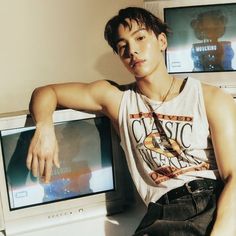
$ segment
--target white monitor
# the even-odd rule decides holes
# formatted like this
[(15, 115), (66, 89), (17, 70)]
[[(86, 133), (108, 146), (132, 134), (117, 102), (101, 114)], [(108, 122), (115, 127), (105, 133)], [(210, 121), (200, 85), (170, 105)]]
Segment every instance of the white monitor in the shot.
[[(158, 1), (145, 1), (145, 8), (149, 10), (159, 17), (168, 24), (172, 31), (168, 37), (168, 47), (166, 53), (166, 65), (169, 73), (181, 78), (185, 78), (190, 76), (200, 80), (205, 83), (214, 85), (223, 88), (234, 96), (236, 96), (236, 46), (235, 37), (236, 27), (235, 20), (236, 0), (214, 0), (191, 0), (191, 4), (189, 0), (162, 0)], [(219, 58), (222, 63), (216, 63)], [(219, 25), (221, 21), (221, 27)]]
[(26, 158), (30, 141), (35, 129), (33, 122), (30, 116), (26, 114), (10, 114), (0, 117), (0, 135), (1, 139), (0, 162), (0, 186), (2, 213), (0, 216), (0, 231), (4, 230), (7, 235), (19, 235), (23, 232), (27, 232), (51, 226), (59, 225), (90, 217), (115, 213), (122, 210), (124, 201), (122, 185), (122, 155), (117, 137), (111, 128), (111, 124), (108, 118), (104, 116), (71, 110), (58, 110), (54, 115), (55, 129), (59, 145), (60, 169), (53, 168), (52, 179), (50, 183), (46, 184), (38, 178), (33, 177), (26, 167)]

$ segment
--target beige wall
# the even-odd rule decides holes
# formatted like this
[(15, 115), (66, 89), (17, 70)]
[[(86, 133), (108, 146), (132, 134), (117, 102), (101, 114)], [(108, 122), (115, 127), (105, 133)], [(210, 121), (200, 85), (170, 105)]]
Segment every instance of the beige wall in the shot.
[(109, 79), (124, 83), (133, 79), (123, 67), (118, 59), (113, 53), (103, 38), (104, 25), (120, 8), (128, 6), (143, 6), (143, 0), (0, 0), (0, 76), (1, 82), (0, 105), (0, 113), (3, 113), (27, 109), (31, 93), (35, 87), (50, 83), (54, 83), (70, 81), (91, 81), (99, 79)]

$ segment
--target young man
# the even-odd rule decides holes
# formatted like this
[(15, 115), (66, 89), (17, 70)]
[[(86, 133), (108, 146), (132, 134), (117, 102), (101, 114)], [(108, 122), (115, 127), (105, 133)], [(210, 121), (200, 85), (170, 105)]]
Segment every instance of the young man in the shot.
[[(135, 235), (187, 235), (236, 236), (236, 230), (235, 222), (236, 216), (236, 156), (234, 145), (236, 138), (236, 107), (231, 96), (214, 87), (202, 84), (198, 81), (191, 78), (180, 80), (168, 74), (164, 62), (163, 53), (167, 46), (166, 36), (168, 29), (166, 25), (146, 10), (139, 8), (127, 8), (122, 10), (107, 23), (105, 30), (105, 38), (113, 49), (117, 53), (124, 65), (135, 77), (135, 82), (126, 89), (122, 89), (107, 81), (98, 81), (90, 83), (72, 83), (48, 85), (37, 89), (33, 93), (30, 105), (31, 112), (36, 122), (36, 131), (30, 146), (27, 161), (28, 168), (36, 175), (44, 176), (45, 181), (49, 181), (53, 164), (59, 167), (58, 148), (53, 126), (52, 115), (58, 106), (75, 109), (102, 112), (111, 119), (121, 139), (121, 143), (126, 155), (129, 168), (135, 184), (143, 200), (148, 206), (148, 210), (137, 230)], [(225, 183), (222, 187), (221, 180)]]

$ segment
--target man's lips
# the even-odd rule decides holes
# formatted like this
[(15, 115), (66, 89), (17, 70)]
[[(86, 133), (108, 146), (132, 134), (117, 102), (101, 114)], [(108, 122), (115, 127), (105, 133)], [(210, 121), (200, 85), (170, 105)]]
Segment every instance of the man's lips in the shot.
[(139, 65), (145, 62), (145, 60), (143, 59), (139, 59), (135, 60), (132, 60), (130, 64), (130, 67), (133, 68), (137, 65)]

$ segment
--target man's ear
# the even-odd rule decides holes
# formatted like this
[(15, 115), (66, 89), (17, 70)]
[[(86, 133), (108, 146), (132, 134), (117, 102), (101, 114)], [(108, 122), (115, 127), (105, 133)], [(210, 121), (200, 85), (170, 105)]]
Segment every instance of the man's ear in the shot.
[(160, 47), (160, 48), (162, 52), (166, 50), (167, 46), (167, 38), (165, 33), (161, 33), (158, 35), (158, 39)]

